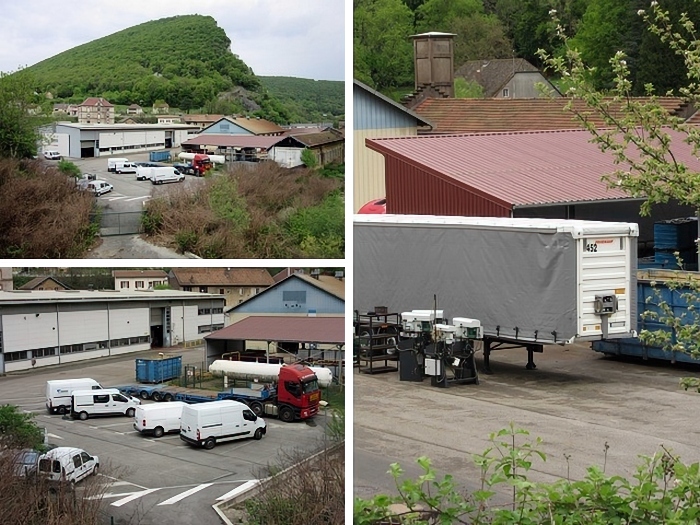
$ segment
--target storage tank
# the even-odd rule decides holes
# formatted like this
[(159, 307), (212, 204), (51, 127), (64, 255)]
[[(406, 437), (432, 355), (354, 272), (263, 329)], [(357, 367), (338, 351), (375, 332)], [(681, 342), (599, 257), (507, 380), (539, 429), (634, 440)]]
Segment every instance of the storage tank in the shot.
[(178, 156), (179, 159), (184, 160), (190, 160), (194, 159), (195, 153), (181, 152)]
[[(285, 365), (277, 364), (248, 362), (224, 360), (214, 360), (209, 368), (209, 372), (216, 376), (221, 376), (225, 375), (229, 377), (244, 379), (256, 378), (268, 382), (276, 382), (278, 377), (280, 368)], [(322, 367), (308, 367), (317, 375), (319, 386), (324, 387), (328, 387), (332, 382), (332, 373), (329, 369)]]

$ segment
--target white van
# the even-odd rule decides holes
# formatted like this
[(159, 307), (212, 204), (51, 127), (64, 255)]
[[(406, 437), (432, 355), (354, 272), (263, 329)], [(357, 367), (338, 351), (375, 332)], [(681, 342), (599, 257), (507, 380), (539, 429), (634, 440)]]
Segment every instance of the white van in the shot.
[(153, 185), (174, 182), (181, 182), (185, 180), (185, 176), (176, 169), (171, 167), (165, 167), (161, 168), (151, 168), (150, 179)]
[(38, 462), (38, 469), (41, 476), (51, 481), (61, 481), (76, 482), (90, 475), (97, 475), (99, 467), (99, 458), (96, 456), (92, 456), (82, 449), (71, 447), (57, 447), (40, 456)]
[(157, 438), (161, 437), (164, 433), (178, 433), (180, 430), (180, 422), (183, 409), (187, 404), (180, 401), (175, 401), (166, 403), (155, 403), (136, 406), (133, 427), (142, 434), (151, 434)]
[(100, 416), (124, 415), (130, 418), (134, 416), (136, 408), (140, 403), (140, 399), (123, 394), (117, 389), (111, 389), (74, 391), (72, 395), (71, 412), (71, 417), (86, 421), (89, 417)]
[(105, 181), (101, 180), (92, 180), (87, 183), (86, 188), (89, 191), (95, 194), (95, 196), (99, 196), (112, 191), (113, 190), (113, 186)]
[(131, 162), (124, 162), (115, 166), (116, 173), (137, 173), (138, 164)]
[(191, 445), (201, 446), (209, 450), (215, 447), (217, 443), (227, 441), (251, 437), (259, 441), (266, 432), (266, 424), (264, 420), (254, 414), (247, 405), (233, 400), (222, 400), (189, 405), (183, 407), (181, 419), (180, 438)]
[(129, 162), (129, 158), (112, 158), (108, 159), (108, 172), (116, 172), (118, 167), (120, 167), (124, 165), (122, 164)]
[(82, 378), (78, 379), (72, 379), (50, 380), (46, 382), (46, 408), (51, 415), (56, 413), (65, 414), (70, 410), (72, 393), (77, 390), (92, 390), (102, 389), (102, 387), (96, 380), (89, 378)]
[(53, 150), (43, 151), (44, 158), (50, 160), (61, 160), (61, 156), (60, 152)]

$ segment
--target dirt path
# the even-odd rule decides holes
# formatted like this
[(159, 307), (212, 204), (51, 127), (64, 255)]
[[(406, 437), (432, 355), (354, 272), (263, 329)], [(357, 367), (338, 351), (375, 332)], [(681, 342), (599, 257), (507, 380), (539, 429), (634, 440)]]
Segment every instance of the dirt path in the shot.
[(102, 237), (101, 244), (87, 253), (84, 258), (91, 259), (182, 259), (193, 258), (176, 252), (167, 248), (151, 244), (145, 241), (137, 235), (121, 235), (117, 236)]

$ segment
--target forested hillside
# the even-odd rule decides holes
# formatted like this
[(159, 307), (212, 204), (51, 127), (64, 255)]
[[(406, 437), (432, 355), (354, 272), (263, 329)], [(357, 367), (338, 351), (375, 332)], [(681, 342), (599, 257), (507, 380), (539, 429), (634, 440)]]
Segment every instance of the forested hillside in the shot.
[(200, 111), (225, 114), (243, 113), (269, 119), (281, 124), (299, 120), (311, 120), (312, 116), (333, 111), (333, 115), (342, 115), (343, 96), (333, 98), (325, 94), (332, 91), (325, 83), (312, 86), (302, 79), (308, 90), (307, 99), (296, 97), (297, 89), (291, 89), (289, 97), (284, 89), (264, 89), (259, 79), (247, 65), (231, 51), (231, 40), (211, 16), (183, 15), (152, 21), (132, 27), (66, 51), (27, 68), (27, 72), (34, 76), (38, 93), (51, 93), (53, 102), (79, 103), (89, 96), (102, 96), (115, 105), (138, 104), (147, 108), (157, 101), (166, 101), (169, 106), (184, 111)]
[[(413, 52), (410, 35), (431, 31), (454, 33), (455, 69), (468, 60), (521, 57), (542, 68), (537, 52), (540, 47), (551, 54), (561, 53), (550, 11), (554, 9), (564, 29), (587, 63), (598, 68), (594, 79), (597, 89), (610, 88), (612, 75), (608, 59), (619, 49), (627, 55), (636, 94), (644, 94), (644, 83), (651, 83), (660, 94), (688, 83), (682, 58), (676, 55), (644, 26), (638, 11), (648, 6), (649, 2), (640, 0), (354, 0), (354, 77), (384, 92), (407, 86), (411, 89), (413, 81)], [(670, 13), (670, 20), (677, 21), (681, 12), (687, 12), (697, 27), (700, 23), (700, 2), (684, 0), (658, 0), (659, 4)]]
[(260, 81), (272, 96), (282, 101), (292, 114), (294, 122), (312, 122), (333, 121), (344, 116), (344, 82), (306, 79), (291, 77), (259, 77)]

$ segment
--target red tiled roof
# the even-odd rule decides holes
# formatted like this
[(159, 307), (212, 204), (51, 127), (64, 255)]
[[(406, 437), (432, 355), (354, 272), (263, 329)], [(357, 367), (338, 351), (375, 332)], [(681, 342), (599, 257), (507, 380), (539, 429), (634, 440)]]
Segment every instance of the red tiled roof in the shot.
[(266, 287), (274, 284), (274, 280), (267, 270), (263, 268), (174, 268), (171, 270), (178, 283), (183, 286), (197, 285), (230, 286), (255, 286)]
[(204, 339), (243, 340), (272, 341), (279, 342), (312, 342), (330, 344), (344, 344), (344, 327), (345, 321), (343, 317), (299, 317), (277, 316), (251, 316), (211, 334)]
[(113, 107), (113, 105), (105, 99), (100, 97), (89, 97), (79, 105), (82, 106), (96, 106), (100, 105), (103, 107)]
[[(570, 99), (561, 97), (552, 99), (543, 98), (531, 99), (426, 99), (414, 108), (415, 112), (427, 119), (434, 125), (431, 134), (479, 133), (484, 132), (519, 131), (530, 131), (580, 129), (581, 126), (570, 111), (564, 109)], [(682, 99), (671, 97), (659, 97), (656, 102), (671, 114), (678, 115), (687, 106)], [(597, 126), (604, 125), (602, 119), (587, 109), (581, 101), (577, 100), (574, 106), (583, 113), (590, 115), (591, 121)], [(640, 98), (635, 100), (642, 102), (649, 99)], [(615, 115), (620, 113), (613, 111)]]
[[(614, 163), (613, 154), (601, 152), (596, 144), (591, 143), (591, 134), (585, 130), (556, 131), (408, 137), (383, 139), (366, 139), (366, 146), (391, 158), (396, 158), (455, 185), (475, 190), (509, 205), (529, 205), (579, 202), (631, 198), (620, 189), (609, 189), (600, 177), (625, 167)], [(677, 160), (696, 172), (700, 172), (700, 161), (693, 154), (691, 147), (683, 143), (684, 135), (667, 129), (671, 138), (672, 150)]]
[(206, 145), (220, 147), (241, 147), (245, 148), (254, 147), (268, 149), (286, 138), (282, 136), (267, 136), (245, 135), (201, 134), (182, 143), (184, 145), (194, 145), (201, 146)]
[(242, 128), (247, 130), (257, 135), (273, 133), (279, 134), (284, 132), (285, 129), (274, 123), (264, 119), (241, 117), (236, 117), (234, 118), (228, 118), (233, 122)]

